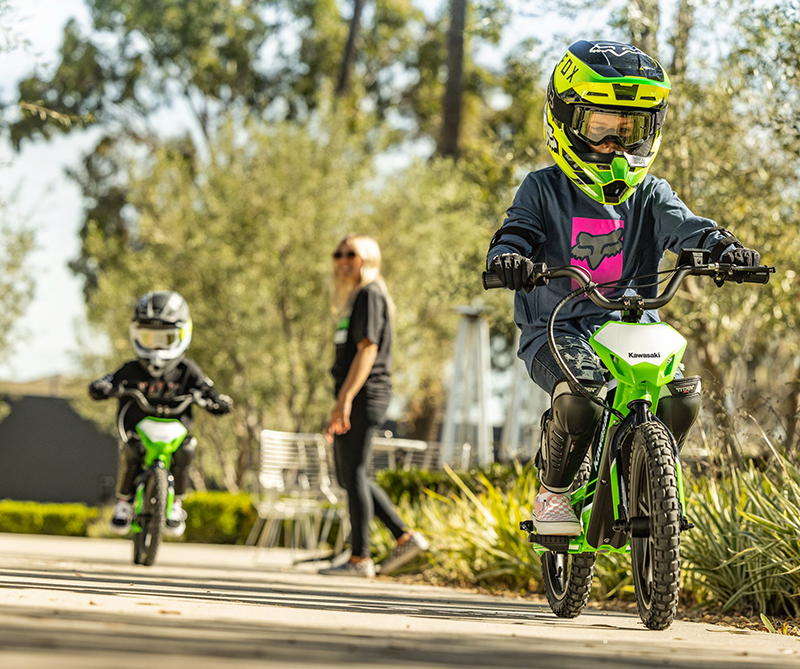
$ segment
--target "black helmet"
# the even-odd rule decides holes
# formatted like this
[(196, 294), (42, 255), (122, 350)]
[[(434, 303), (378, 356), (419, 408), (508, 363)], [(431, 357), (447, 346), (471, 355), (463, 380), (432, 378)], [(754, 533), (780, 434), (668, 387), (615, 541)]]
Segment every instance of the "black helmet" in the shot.
[(146, 293), (137, 301), (130, 327), (130, 340), (136, 355), (140, 362), (152, 376), (159, 377), (176, 365), (184, 356), (192, 338), (192, 324), (188, 304), (181, 295), (173, 291), (155, 291)]

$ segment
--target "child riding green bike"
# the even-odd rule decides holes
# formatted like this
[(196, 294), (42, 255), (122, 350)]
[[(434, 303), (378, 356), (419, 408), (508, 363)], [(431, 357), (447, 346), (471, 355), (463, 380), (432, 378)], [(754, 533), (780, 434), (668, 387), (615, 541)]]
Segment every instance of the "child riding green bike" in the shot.
[[(182, 440), (171, 455), (169, 470), (173, 480), (174, 498), (166, 516), (165, 535), (176, 537), (184, 534), (186, 514), (181, 505), (188, 487), (190, 466), (196, 450), (196, 440), (188, 434), (193, 426), (192, 405), (200, 402), (187, 402), (185, 398), (195, 393), (209, 413), (219, 415), (228, 413), (234, 408), (231, 398), (216, 391), (211, 380), (203, 374), (199, 366), (185, 355), (192, 338), (192, 323), (188, 305), (182, 296), (172, 291), (147, 292), (137, 302), (130, 325), (130, 340), (137, 358), (127, 362), (115, 372), (92, 382), (88, 388), (92, 399), (103, 400), (115, 395), (119, 400), (117, 423), (121, 439), (120, 444), (116, 490), (117, 500), (110, 523), (110, 531), (123, 536), (130, 531), (134, 515), (133, 497), (137, 480), (142, 473), (146, 449), (137, 427), (145, 419), (157, 413), (159, 407), (168, 411), (171, 418), (180, 421), (185, 430)], [(139, 403), (133, 391), (139, 391), (144, 397)]]

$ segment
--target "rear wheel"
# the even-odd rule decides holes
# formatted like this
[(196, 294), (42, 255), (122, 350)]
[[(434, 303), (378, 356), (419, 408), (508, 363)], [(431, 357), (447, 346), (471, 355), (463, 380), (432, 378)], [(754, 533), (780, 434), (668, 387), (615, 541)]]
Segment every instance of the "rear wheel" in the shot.
[(165, 468), (155, 467), (149, 473), (146, 480), (143, 495), (142, 512), (138, 518), (141, 531), (134, 536), (134, 563), (151, 566), (155, 561), (162, 536), (166, 510), (168, 491), (168, 474)]
[(680, 569), (680, 500), (671, 437), (664, 426), (654, 421), (638, 426), (634, 435), (629, 472), (629, 507), (634, 533), (647, 536), (632, 536), (630, 541), (633, 578), (639, 614), (646, 627), (656, 630), (666, 629), (674, 620), (678, 602)]
[[(594, 552), (574, 554), (546, 551), (541, 557), (543, 584), (551, 610), (560, 618), (576, 618), (585, 607), (589, 598), (593, 577), (593, 572), (596, 556)], [(572, 490), (576, 490), (588, 480), (591, 463), (588, 454), (573, 483)], [(580, 517), (582, 502), (574, 506), (575, 513)]]

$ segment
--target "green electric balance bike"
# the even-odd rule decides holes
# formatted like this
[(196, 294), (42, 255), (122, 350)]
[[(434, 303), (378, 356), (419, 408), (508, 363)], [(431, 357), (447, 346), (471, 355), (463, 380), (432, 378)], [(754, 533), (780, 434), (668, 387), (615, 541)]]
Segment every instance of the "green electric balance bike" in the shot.
[[(691, 275), (711, 277), (719, 287), (729, 281), (767, 283), (774, 267), (745, 267), (709, 262), (711, 253), (702, 249), (684, 249), (679, 255), (675, 269), (636, 279), (645, 279), (663, 274), (672, 275), (660, 296), (651, 299), (639, 296), (636, 287), (594, 283), (586, 270), (576, 266), (550, 268), (538, 263), (530, 283), (531, 288), (553, 279), (570, 278), (579, 287), (566, 295), (553, 309), (547, 325), (549, 347), (572, 388), (603, 407), (603, 413), (586, 458), (570, 490), (572, 505), (583, 526), (580, 536), (536, 535), (532, 519), (519, 523), (541, 557), (543, 584), (551, 609), (558, 617), (573, 618), (579, 615), (588, 602), (597, 552), (630, 553), (638, 613), (647, 628), (663, 631), (674, 621), (679, 595), (681, 533), (693, 527), (686, 516), (680, 453), (674, 436), (656, 414), (661, 388), (675, 378), (688, 341), (667, 323), (640, 323), (645, 310), (658, 309), (672, 300), (684, 279)], [(569, 301), (584, 296), (600, 307), (621, 313), (621, 320), (608, 322), (591, 335), (589, 342), (611, 376), (607, 400), (600, 399), (580, 384), (558, 351), (555, 336), (556, 315)], [(502, 287), (493, 271), (484, 273), (483, 282), (486, 289)], [(625, 288), (623, 296), (613, 299), (604, 295), (608, 288)]]
[[(135, 431), (145, 450), (143, 469), (136, 482), (134, 501), (134, 516), (131, 526), (134, 547), (133, 563), (148, 566), (153, 565), (162, 539), (165, 522), (174, 501), (173, 477), (170, 473), (171, 458), (188, 434), (186, 427), (175, 416), (180, 416), (192, 403), (204, 407), (208, 402), (196, 391), (189, 395), (170, 397), (170, 406), (151, 403), (141, 391), (132, 388), (120, 387), (111, 392), (111, 396), (133, 398), (141, 409), (149, 415), (136, 424)], [(121, 441), (128, 443), (133, 434), (123, 429), (121, 414), (118, 425)]]

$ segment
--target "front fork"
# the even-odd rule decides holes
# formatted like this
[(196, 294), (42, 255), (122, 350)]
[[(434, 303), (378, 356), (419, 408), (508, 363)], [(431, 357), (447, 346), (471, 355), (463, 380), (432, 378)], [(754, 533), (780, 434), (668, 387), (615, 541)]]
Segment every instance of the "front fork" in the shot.
[(614, 501), (614, 507), (617, 511), (615, 522), (613, 526), (614, 532), (627, 533), (635, 537), (649, 536), (649, 523), (642, 519), (635, 518), (629, 519), (627, 507), (626, 486), (624, 482), (621, 469), (617, 464), (617, 457), (620, 451), (619, 445), (621, 440), (617, 436), (624, 437), (626, 433), (631, 431), (645, 422), (652, 421), (659, 423), (669, 435), (673, 452), (679, 496), (680, 508), (680, 531), (690, 530), (695, 526), (688, 520), (685, 514), (685, 499), (682, 470), (679, 449), (674, 436), (662, 421), (650, 411), (650, 403), (646, 400), (638, 400), (630, 403), (631, 411), (624, 421), (620, 428), (631, 419), (630, 424), (623, 429), (617, 430), (610, 446), (612, 450), (609, 454), (612, 459), (612, 475), (616, 476), (617, 486), (611, 488)]
[[(141, 532), (142, 528), (139, 522), (139, 518), (143, 515), (144, 503), (144, 491), (146, 482), (152, 471), (156, 468), (166, 469), (165, 463), (160, 459), (156, 459), (142, 475), (137, 486), (134, 499), (134, 508), (135, 516), (131, 526), (131, 532), (136, 533)], [(171, 509), (174, 499), (174, 478), (168, 470), (168, 495), (166, 509), (167, 516)]]
[[(620, 421), (612, 417), (607, 428), (598, 435), (600, 443), (608, 440), (600, 461), (595, 463), (589, 482), (573, 493), (571, 497), (573, 504), (592, 495), (592, 513), (586, 521), (581, 537), (541, 536), (536, 534), (532, 520), (520, 522), (520, 529), (528, 533), (528, 540), (554, 552), (576, 552), (595, 551), (601, 548), (617, 551), (627, 551), (627, 537), (649, 536), (649, 520), (628, 517), (628, 504), (623, 469), (619, 464), (623, 441), (637, 426), (649, 421), (663, 422), (650, 412), (650, 402), (646, 400), (635, 400), (629, 403), (630, 411), (626, 417)], [(594, 513), (602, 513), (598, 508), (598, 484), (610, 487), (612, 503), (608, 511), (614, 514), (612, 527), (606, 527), (621, 535), (618, 540), (608, 539), (591, 544), (587, 542), (588, 534), (599, 534), (599, 528), (612, 519), (604, 521), (602, 516), (594, 518)], [(679, 495), (681, 519), (680, 530), (684, 531), (695, 527), (684, 515), (685, 502), (681, 462), (677, 442), (667, 428), (671, 438)], [(607, 460), (608, 481), (598, 479), (605, 460)]]

